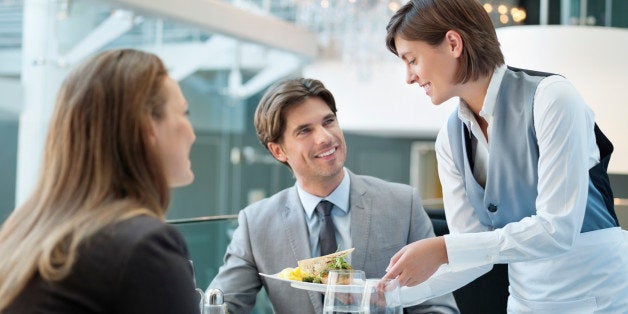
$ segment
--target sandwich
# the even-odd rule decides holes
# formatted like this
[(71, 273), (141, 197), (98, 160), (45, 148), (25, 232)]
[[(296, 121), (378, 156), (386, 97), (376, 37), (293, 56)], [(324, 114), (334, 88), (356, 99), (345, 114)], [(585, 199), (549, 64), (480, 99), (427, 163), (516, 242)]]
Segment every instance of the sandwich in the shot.
[(281, 271), (278, 276), (284, 279), (326, 284), (328, 274), (330, 270), (341, 269), (352, 269), (351, 265), (346, 261), (346, 257), (355, 249), (353, 248), (323, 256), (297, 261), (298, 268), (287, 268)]

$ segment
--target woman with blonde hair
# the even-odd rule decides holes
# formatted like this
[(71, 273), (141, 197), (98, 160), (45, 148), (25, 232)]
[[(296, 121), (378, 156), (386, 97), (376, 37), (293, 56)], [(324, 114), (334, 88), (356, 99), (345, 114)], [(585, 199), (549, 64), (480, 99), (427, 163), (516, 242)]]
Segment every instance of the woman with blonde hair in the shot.
[(193, 274), (183, 238), (175, 229), (163, 222), (169, 200), (169, 188), (190, 184), (194, 179), (188, 155), (195, 136), (187, 116), (187, 104), (176, 81), (170, 78), (162, 62), (157, 56), (136, 50), (124, 49), (103, 52), (87, 60), (70, 74), (61, 87), (47, 137), (42, 172), (34, 192), (22, 206), (13, 211), (0, 230), (0, 313), (197, 313), (198, 302), (193, 282)]

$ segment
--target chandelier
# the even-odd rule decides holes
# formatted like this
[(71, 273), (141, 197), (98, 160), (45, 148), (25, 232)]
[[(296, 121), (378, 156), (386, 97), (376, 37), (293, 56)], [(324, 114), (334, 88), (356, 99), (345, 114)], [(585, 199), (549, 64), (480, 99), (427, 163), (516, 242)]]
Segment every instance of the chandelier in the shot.
[(485, 10), (491, 18), (495, 27), (514, 25), (522, 24), (526, 18), (526, 12), (524, 8), (519, 7), (515, 5), (514, 1), (484, 1), (482, 4)]
[[(386, 36), (386, 26), (394, 13), (409, 0), (290, 0), (293, 6), (292, 19), (294, 23), (318, 34), (320, 51), (319, 56), (323, 59), (341, 59), (344, 65), (352, 69), (357, 73), (359, 78), (368, 79), (374, 69), (373, 65), (388, 60), (394, 59), (394, 55), (387, 51), (384, 40)], [(491, 18), (495, 27), (522, 24), (527, 16), (524, 9), (517, 6), (518, 0), (486, 0), (480, 2)]]
[(391, 16), (408, 0), (299, 0), (297, 4), (297, 9), (295, 17), (295, 23), (318, 34), (319, 38), (320, 55), (322, 59), (331, 59), (338, 58), (342, 60), (345, 65), (354, 68), (360, 78), (368, 78), (372, 69), (370, 65), (394, 57), (385, 47), (386, 26)]

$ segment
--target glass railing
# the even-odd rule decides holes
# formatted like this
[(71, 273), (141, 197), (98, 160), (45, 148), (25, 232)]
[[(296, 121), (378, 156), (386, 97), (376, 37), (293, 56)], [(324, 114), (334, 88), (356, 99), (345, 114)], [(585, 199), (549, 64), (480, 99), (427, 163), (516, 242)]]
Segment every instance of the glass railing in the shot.
[(169, 220), (168, 222), (180, 231), (183, 235), (187, 243), (190, 257), (194, 263), (196, 282), (199, 288), (205, 289), (217, 273), (219, 268), (222, 264), (223, 258), (231, 238), (231, 234), (237, 225), (237, 215), (225, 216), (202, 217), (187, 219)]
[[(170, 220), (168, 222), (181, 232), (187, 243), (190, 258), (193, 262), (197, 287), (205, 290), (218, 272), (219, 268), (223, 263), (223, 258), (234, 231), (237, 226), (237, 215), (224, 215), (220, 216), (200, 217), (195, 218)], [(252, 312), (254, 314), (268, 314), (273, 313), (270, 303), (264, 289), (257, 296), (256, 304)]]

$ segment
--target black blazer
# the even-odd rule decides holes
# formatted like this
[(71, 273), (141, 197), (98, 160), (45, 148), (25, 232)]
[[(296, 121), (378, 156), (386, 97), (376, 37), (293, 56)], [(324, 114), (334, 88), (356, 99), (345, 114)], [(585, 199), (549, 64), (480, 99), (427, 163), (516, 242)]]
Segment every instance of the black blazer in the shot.
[(46, 282), (37, 274), (4, 313), (18, 313), (22, 314), (37, 313), (199, 313), (198, 295), (194, 290), (193, 273), (184, 240), (178, 231), (158, 219), (147, 216), (138, 216), (105, 228), (80, 245), (78, 258), (70, 275), (60, 282)]

